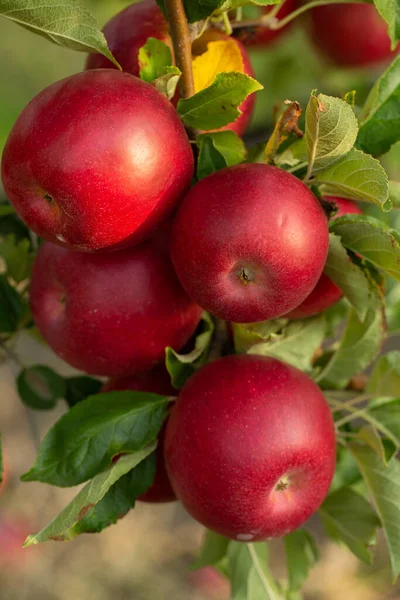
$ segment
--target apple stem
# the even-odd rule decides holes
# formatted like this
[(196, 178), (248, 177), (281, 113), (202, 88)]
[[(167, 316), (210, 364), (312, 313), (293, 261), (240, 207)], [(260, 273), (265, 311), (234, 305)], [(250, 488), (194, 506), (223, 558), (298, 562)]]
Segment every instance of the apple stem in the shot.
[[(279, 21), (276, 17), (284, 2), (276, 5), (274, 7), (269, 13), (263, 15), (256, 19), (248, 20), (235, 20), (231, 22), (232, 29), (236, 29), (260, 27), (265, 27), (274, 30), (279, 30), (285, 27), (292, 21), (305, 12), (313, 8), (324, 5), (348, 3), (348, 0), (313, 0), (303, 5)], [(355, 3), (365, 3), (365, 0), (354, 0)]]
[(165, 0), (165, 7), (169, 24), (171, 37), (173, 46), (176, 64), (182, 74), (179, 83), (179, 90), (181, 98), (186, 98), (191, 97), (194, 93), (194, 84), (192, 68), (192, 58), (191, 45), (192, 45), (189, 27), (183, 3), (183, 0)]

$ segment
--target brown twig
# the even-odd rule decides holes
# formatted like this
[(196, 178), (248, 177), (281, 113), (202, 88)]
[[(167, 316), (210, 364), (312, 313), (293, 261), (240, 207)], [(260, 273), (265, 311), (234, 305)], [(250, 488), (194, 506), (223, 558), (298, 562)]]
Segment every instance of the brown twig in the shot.
[(183, 0), (165, 0), (165, 7), (169, 24), (170, 32), (173, 45), (176, 64), (182, 73), (179, 84), (179, 90), (181, 98), (188, 98), (194, 94), (194, 86), (192, 68), (191, 37), (183, 2)]

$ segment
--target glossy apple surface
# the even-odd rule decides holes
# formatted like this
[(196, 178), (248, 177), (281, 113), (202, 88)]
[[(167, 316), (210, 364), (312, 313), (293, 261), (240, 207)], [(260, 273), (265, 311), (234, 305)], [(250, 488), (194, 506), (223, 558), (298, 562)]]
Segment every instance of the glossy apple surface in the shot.
[(362, 67), (381, 63), (389, 60), (394, 54), (391, 49), (391, 45), (387, 25), (373, 4), (355, 3), (321, 6), (311, 10), (311, 30), (313, 39), (316, 45), (328, 59), (340, 66), (349, 67)]
[(168, 422), (165, 440), (165, 453), (167, 468), (173, 488), (178, 498), (193, 517), (208, 528), (222, 535), (243, 542), (255, 541), (282, 536), (298, 528), (318, 509), (328, 492), (335, 468), (335, 436), (332, 416), (322, 392), (306, 374), (273, 358), (247, 355), (232, 355), (208, 364), (191, 377), (181, 391)]
[[(170, 377), (164, 365), (159, 365), (150, 371), (144, 372), (137, 375), (108, 381), (102, 388), (102, 392), (107, 392), (116, 390), (130, 390), (147, 392), (170, 396), (175, 396), (178, 392), (172, 387)], [(176, 496), (172, 488), (166, 471), (163, 446), (165, 433), (165, 424), (159, 435), (156, 453), (156, 472), (154, 482), (147, 491), (138, 498), (140, 501), (152, 503), (162, 503), (176, 500)]]
[[(343, 294), (339, 287), (326, 275), (323, 272), (317, 284), (308, 297), (297, 307), (285, 316), (291, 319), (301, 319), (316, 315), (332, 306), (341, 299)], [(337, 209), (336, 214), (331, 218), (333, 220), (346, 214), (362, 214), (360, 207), (353, 201), (346, 199), (337, 197), (327, 196), (326, 200), (330, 201)]]
[(186, 196), (179, 209), (172, 232), (171, 253), (176, 272), (187, 293), (205, 309), (224, 320), (242, 323), (262, 321), (279, 317), (300, 304), (315, 287), (325, 264), (328, 247), (328, 223), (320, 203), (301, 181), (281, 169), (263, 164), (245, 164), (218, 171), (198, 182)]
[(193, 154), (182, 123), (172, 105), (150, 85), (128, 74), (109, 69), (92, 71), (74, 75), (53, 84), (36, 96), (20, 115), (11, 132), (4, 150), (2, 164), (2, 180), (8, 197), (25, 223), (42, 238), (86, 251), (104, 251), (128, 247), (149, 236), (163, 218), (173, 210), (190, 184), (193, 171)]
[(30, 299), (33, 317), (43, 337), (54, 351), (69, 364), (83, 371), (94, 374), (115, 377), (136, 373), (150, 368), (164, 359), (165, 347), (181, 348), (192, 335), (200, 319), (201, 310), (184, 292), (174, 272), (167, 252), (154, 243), (145, 242), (139, 246), (123, 251), (105, 254), (92, 254), (77, 252), (49, 243), (43, 243), (38, 253), (31, 278)]

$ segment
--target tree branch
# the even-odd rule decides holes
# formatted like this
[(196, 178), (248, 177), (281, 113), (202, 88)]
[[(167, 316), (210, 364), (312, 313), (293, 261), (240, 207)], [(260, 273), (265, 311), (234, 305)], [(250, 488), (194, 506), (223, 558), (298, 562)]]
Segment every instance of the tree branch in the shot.
[(194, 94), (194, 86), (192, 68), (191, 37), (184, 7), (183, 0), (165, 0), (165, 7), (169, 24), (176, 64), (182, 73), (179, 85), (179, 90), (181, 98), (188, 98)]

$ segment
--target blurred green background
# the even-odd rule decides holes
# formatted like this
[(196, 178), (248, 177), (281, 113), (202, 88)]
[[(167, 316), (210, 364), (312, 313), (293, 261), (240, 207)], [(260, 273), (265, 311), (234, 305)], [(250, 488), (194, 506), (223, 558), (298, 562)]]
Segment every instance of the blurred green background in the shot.
[[(141, 505), (125, 519), (99, 536), (90, 536), (65, 544), (50, 543), (41, 548), (19, 549), (25, 535), (42, 527), (66, 504), (74, 491), (56, 489), (33, 483), (20, 485), (19, 476), (31, 466), (38, 441), (61, 412), (36, 416), (21, 406), (14, 389), (14, 375), (9, 364), (1, 364), (0, 369), (0, 428), (4, 433), (9, 479), (8, 487), (0, 499), (0, 600), (72, 600), (108, 600), (114, 597), (120, 600), (187, 600), (228, 598), (227, 585), (206, 574), (197, 580), (188, 574), (188, 568), (199, 545), (202, 531), (185, 513), (179, 505), (155, 506)], [(248, 137), (249, 143), (261, 139), (272, 128), (274, 108), (285, 99), (296, 100), (305, 106), (311, 91), (315, 88), (324, 93), (341, 96), (354, 88), (357, 92), (357, 103), (361, 106), (380, 71), (343, 71), (328, 65), (319, 57), (307, 37), (307, 18), (303, 18), (269, 49), (251, 52), (257, 79), (264, 85), (264, 90), (258, 94), (256, 110)], [(81, 70), (86, 55), (60, 48), (4, 19), (0, 19), (0, 151), (17, 116), (30, 99), (50, 83)], [(306, 600), (337, 600), (342, 597), (351, 600), (379, 600), (400, 598), (399, 588), (392, 588), (387, 557), (379, 542), (375, 568), (366, 568), (344, 549), (326, 540), (321, 546), (321, 562), (314, 570), (306, 588)], [(64, 373), (71, 372), (54, 355), (31, 339), (21, 338), (18, 345), (26, 363), (47, 362)], [(118, 1), (87, 3), (101, 24), (126, 5)], [(400, 143), (382, 160), (391, 177), (400, 179)], [(279, 577), (285, 574), (282, 545), (275, 541), (272, 545), (273, 564)], [(311, 525), (321, 540), (319, 524), (315, 521)], [(393, 318), (400, 320), (400, 307)], [(386, 217), (395, 223), (397, 215)]]

